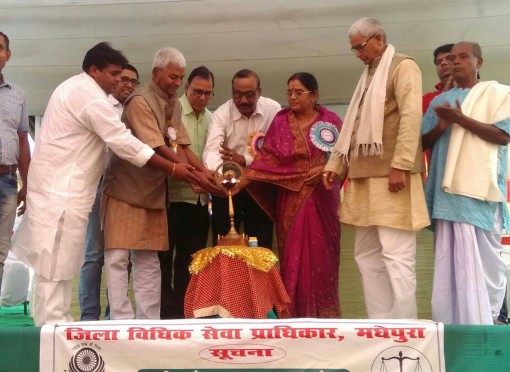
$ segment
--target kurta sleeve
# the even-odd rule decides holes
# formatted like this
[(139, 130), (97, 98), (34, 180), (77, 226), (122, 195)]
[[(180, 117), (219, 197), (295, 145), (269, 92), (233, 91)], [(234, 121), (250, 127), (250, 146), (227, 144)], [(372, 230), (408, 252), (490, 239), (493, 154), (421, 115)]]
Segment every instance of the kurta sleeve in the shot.
[(165, 145), (164, 139), (155, 116), (144, 98), (140, 96), (134, 96), (124, 108), (124, 114), (128, 120), (136, 137), (153, 149)]
[(329, 171), (335, 173), (339, 176), (340, 179), (344, 179), (346, 177), (348, 170), (348, 166), (345, 161), (342, 157), (340, 153), (334, 150), (333, 151), (324, 169), (324, 171)]
[(405, 59), (396, 68), (392, 78), (394, 83), (395, 98), (399, 107), (400, 120), (395, 151), (390, 167), (405, 170), (409, 170), (413, 169), (417, 151), (419, 147), (421, 123), (422, 123), (422, 84), (421, 73), (416, 63), (411, 59)]
[(83, 117), (83, 122), (87, 124), (90, 130), (100, 137), (113, 152), (121, 158), (139, 167), (144, 166), (150, 158), (154, 155), (154, 151), (148, 146), (132, 135), (131, 131), (127, 129), (124, 123), (122, 123), (110, 102), (105, 99), (90, 101), (78, 115)]

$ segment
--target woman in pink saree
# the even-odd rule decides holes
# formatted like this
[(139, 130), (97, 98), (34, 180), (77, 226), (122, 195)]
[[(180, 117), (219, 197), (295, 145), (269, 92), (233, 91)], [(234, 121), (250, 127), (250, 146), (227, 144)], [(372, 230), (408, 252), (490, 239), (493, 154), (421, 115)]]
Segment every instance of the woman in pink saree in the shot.
[(280, 270), (285, 287), (292, 301), (291, 313), (293, 317), (340, 318), (340, 307), (338, 293), (338, 285), (340, 257), (340, 227), (338, 215), (340, 184), (330, 192), (324, 188), (321, 181), (323, 170), (332, 147), (337, 138), (342, 122), (336, 114), (317, 104), (318, 92), (317, 80), (310, 73), (300, 72), (289, 77), (287, 94), (289, 107), (280, 111), (275, 117), (263, 140), (263, 146), (258, 151), (257, 144), (261, 142), (257, 135), (253, 136), (252, 149), (255, 154), (255, 159), (250, 167), (245, 170), (248, 191), (268, 214), (272, 217), (276, 224)]

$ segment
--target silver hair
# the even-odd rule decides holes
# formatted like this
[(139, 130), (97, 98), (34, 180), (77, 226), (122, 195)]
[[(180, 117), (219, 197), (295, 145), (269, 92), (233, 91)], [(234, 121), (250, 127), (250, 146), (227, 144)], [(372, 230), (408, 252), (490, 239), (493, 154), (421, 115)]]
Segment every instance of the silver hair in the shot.
[(472, 47), (473, 53), (473, 54), (476, 58), (481, 59), (482, 57), (482, 52), (480, 44), (476, 42), (466, 41), (461, 41), (457, 43), (454, 45), (469, 45)]
[(359, 35), (363, 36), (367, 38), (373, 36), (371, 35), (377, 34), (381, 35), (385, 44), (386, 42), (386, 33), (382, 24), (380, 21), (374, 18), (364, 17), (355, 22), (348, 30), (348, 36), (350, 37), (355, 35)]
[(186, 61), (182, 53), (178, 50), (174, 48), (170, 47), (165, 47), (158, 50), (155, 54), (153, 60), (152, 68), (164, 69), (171, 63), (175, 64), (182, 68), (186, 68)]
[[(480, 61), (482, 61), (482, 54), (481, 45), (476, 42), (466, 41), (462, 41), (455, 44), (454, 47), (458, 45), (469, 45), (472, 47), (473, 55), (476, 58)], [(479, 68), (476, 70), (477, 74), (477, 79), (480, 80), (480, 75)]]

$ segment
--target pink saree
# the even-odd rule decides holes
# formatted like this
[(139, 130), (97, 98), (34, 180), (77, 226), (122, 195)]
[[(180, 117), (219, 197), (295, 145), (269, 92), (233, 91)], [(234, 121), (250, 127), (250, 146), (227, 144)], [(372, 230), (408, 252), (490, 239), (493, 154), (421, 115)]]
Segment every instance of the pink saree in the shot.
[[(304, 130), (300, 130), (294, 115), (287, 108), (277, 114), (265, 136), (263, 146), (250, 167), (245, 170), (245, 175), (248, 182), (247, 189), (259, 204), (276, 222), (276, 229), (280, 262), (280, 272), (286, 289), (292, 301), (291, 316), (298, 317), (334, 318), (340, 316), (340, 307), (338, 293), (338, 285), (340, 257), (340, 227), (338, 215), (339, 199), (339, 184), (330, 192), (325, 189), (320, 181), (317, 185), (306, 185), (304, 182), (307, 172), (314, 167), (326, 165), (328, 154), (314, 145), (310, 133), (313, 123)], [(324, 122), (331, 123), (340, 131), (341, 121), (337, 115), (321, 106), (315, 122)]]

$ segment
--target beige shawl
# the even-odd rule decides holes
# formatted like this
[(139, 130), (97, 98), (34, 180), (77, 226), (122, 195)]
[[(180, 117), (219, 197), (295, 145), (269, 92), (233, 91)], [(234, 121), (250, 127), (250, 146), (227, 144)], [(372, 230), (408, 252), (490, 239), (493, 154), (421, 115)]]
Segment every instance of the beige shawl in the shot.
[(369, 66), (366, 67), (358, 83), (348, 108), (339, 138), (335, 146), (335, 151), (344, 159), (348, 162), (348, 158), (352, 134), (356, 118), (361, 100), (366, 89), (367, 90), (361, 114), (359, 128), (356, 137), (356, 146), (352, 156), (356, 156), (361, 148), (364, 155), (382, 155), (382, 138), (384, 118), (384, 111), (388, 73), (395, 51), (393, 46), (389, 44), (383, 54), (371, 83), (367, 89), (366, 85), (369, 73)]

